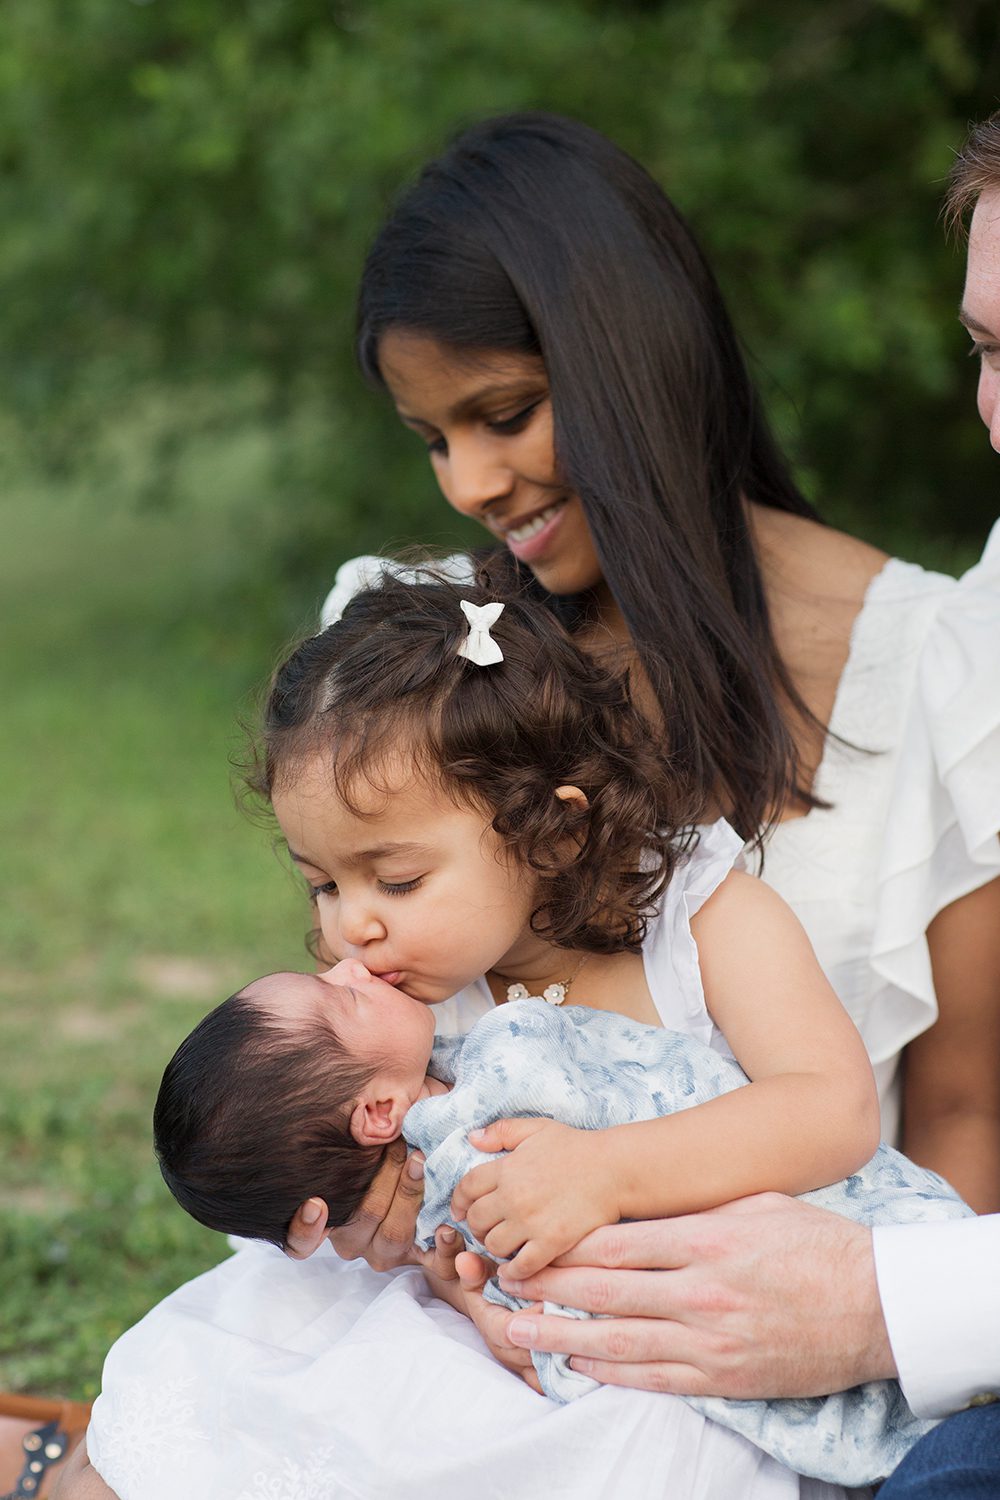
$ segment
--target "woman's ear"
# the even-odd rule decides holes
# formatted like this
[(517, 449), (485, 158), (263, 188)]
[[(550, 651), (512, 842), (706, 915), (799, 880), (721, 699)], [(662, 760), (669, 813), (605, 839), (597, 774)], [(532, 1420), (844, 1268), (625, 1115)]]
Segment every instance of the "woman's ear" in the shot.
[(403, 1118), (409, 1105), (409, 1100), (385, 1087), (378, 1087), (380, 1080), (374, 1080), (373, 1084), (357, 1102), (350, 1115), (350, 1131), (353, 1138), (358, 1144), (365, 1146), (385, 1146), (401, 1135)]
[(563, 785), (556, 788), (555, 795), (558, 800), (574, 804), (579, 811), (586, 812), (589, 808), (588, 799), (581, 789), (573, 785)]

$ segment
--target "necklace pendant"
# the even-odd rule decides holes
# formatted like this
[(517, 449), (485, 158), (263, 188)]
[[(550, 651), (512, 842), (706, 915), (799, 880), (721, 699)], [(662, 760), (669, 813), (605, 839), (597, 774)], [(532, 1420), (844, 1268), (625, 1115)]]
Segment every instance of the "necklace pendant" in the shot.
[(530, 997), (530, 990), (522, 983), (518, 982), (509, 985), (507, 988), (507, 995), (506, 997), (508, 1002), (525, 999)]
[(548, 1003), (554, 1006), (559, 1006), (565, 1001), (568, 987), (566, 983), (562, 982), (554, 982), (543, 989), (542, 998)]

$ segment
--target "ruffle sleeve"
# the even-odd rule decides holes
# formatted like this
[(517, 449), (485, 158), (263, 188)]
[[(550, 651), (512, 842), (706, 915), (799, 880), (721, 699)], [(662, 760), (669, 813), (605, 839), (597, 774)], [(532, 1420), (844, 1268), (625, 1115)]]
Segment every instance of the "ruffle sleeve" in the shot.
[(937, 1011), (926, 930), (938, 912), (1000, 874), (1000, 600), (1000, 528), (995, 527), (983, 559), (946, 595), (927, 633), (919, 658), (917, 687), (900, 752), (881, 861), (872, 952), (872, 965), (885, 984), (878, 1007), (873, 1005), (864, 1037), (874, 1060), (891, 1054), (934, 1021)]
[(930, 738), (938, 773), (952, 801), (969, 855), (978, 862), (993, 862), (1000, 828), (1000, 520), (994, 526), (981, 561), (964, 575), (944, 606), (928, 638), (920, 665), (920, 689), (927, 712)]
[(724, 819), (699, 828), (697, 842), (676, 870), (668, 886), (658, 916), (650, 922), (644, 952), (646, 979), (663, 1026), (685, 1032), (731, 1056), (707, 1010), (697, 948), (690, 922), (733, 869), (742, 865), (743, 841)]

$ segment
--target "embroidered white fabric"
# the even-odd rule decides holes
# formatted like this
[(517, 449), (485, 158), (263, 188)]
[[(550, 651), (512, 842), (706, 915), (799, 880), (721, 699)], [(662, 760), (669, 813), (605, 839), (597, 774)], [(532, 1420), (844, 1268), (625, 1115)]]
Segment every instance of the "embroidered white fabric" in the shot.
[[(494, 1363), (470, 1323), (430, 1296), (418, 1270), (376, 1274), (362, 1262), (343, 1263), (327, 1248), (303, 1264), (258, 1245), (246, 1248), (163, 1302), (111, 1350), (91, 1427), (90, 1460), (124, 1500), (161, 1500), (190, 1491), (187, 1466), (196, 1450), (201, 1492), (237, 1495), (271, 1483), (318, 1451), (334, 1450), (323, 1482), (327, 1496), (394, 1497), (401, 1489), (446, 1500), (569, 1497), (692, 1500), (832, 1500), (843, 1491), (799, 1478), (673, 1398), (604, 1387), (583, 1400), (558, 1409)], [(940, 775), (941, 712), (917, 663), (946, 604), (954, 631), (973, 587), (891, 560), (873, 582), (855, 627), (830, 727), (857, 749), (829, 740), (816, 789), (832, 806), (780, 825), (768, 842), (764, 876), (797, 911), (833, 984), (858, 1024), (876, 1064), (887, 1140), (896, 1137), (898, 1057), (905, 1042), (932, 1023), (936, 1010), (924, 932), (937, 910), (1000, 872), (1000, 856), (988, 843), (970, 858), (963, 835), (967, 754)], [(728, 870), (733, 860), (707, 837), (647, 944), (647, 976), (665, 1023), (726, 1050), (707, 1013), (688, 961), (698, 956), (682, 925), (712, 887), (708, 861)], [(137, 1380), (158, 1391), (184, 1390), (186, 1413), (171, 1452), (139, 1429), (127, 1444), (116, 1437)], [(436, 1009), (440, 1033), (464, 1032), (492, 1004), (484, 986), (473, 986)], [(360, 558), (342, 569), (323, 615), (327, 623), (362, 582), (377, 583), (383, 562)], [(461, 556), (446, 565), (459, 583), (471, 578), (470, 562)], [(197, 1436), (211, 1434), (208, 1458)], [(970, 723), (968, 744), (983, 743)]]

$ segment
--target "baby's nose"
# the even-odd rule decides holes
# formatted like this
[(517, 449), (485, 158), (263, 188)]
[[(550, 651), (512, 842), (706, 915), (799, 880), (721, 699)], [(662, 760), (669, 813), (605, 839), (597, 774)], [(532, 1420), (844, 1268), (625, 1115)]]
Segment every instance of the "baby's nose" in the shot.
[(371, 978), (369, 971), (360, 961), (352, 958), (347, 958), (340, 961), (324, 975), (328, 982), (349, 985), (363, 983)]

